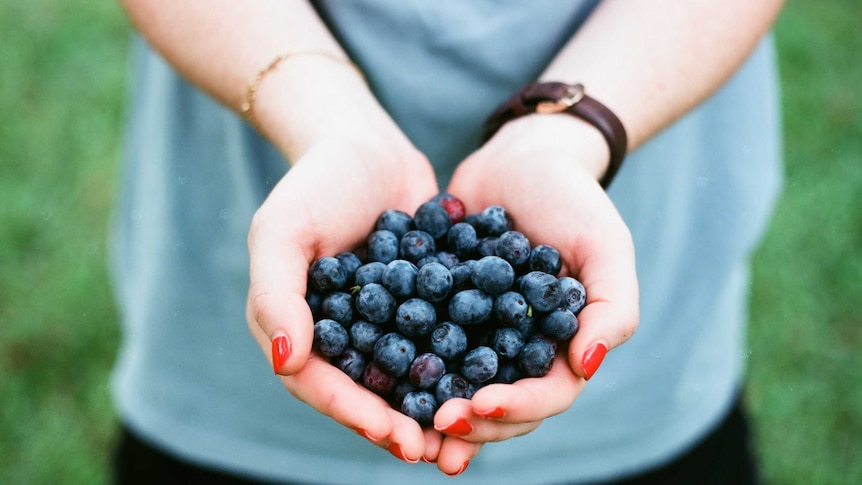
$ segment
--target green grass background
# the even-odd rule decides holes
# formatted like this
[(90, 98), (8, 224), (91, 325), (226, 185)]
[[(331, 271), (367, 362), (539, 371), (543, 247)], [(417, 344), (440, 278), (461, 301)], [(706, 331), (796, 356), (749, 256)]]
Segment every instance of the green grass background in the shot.
[[(127, 83), (127, 22), (115, 2), (76, 0), (0, 0), (0, 325), (0, 484), (104, 484), (115, 422), (107, 385), (119, 337), (105, 266), (105, 235), (120, 155), (124, 102)], [(862, 484), (862, 221), (862, 29), (862, 4), (857, 0), (789, 1), (776, 27), (782, 69), (786, 142), (786, 188), (765, 242), (756, 254), (749, 345), (750, 385), (747, 392), (766, 478), (774, 484)]]

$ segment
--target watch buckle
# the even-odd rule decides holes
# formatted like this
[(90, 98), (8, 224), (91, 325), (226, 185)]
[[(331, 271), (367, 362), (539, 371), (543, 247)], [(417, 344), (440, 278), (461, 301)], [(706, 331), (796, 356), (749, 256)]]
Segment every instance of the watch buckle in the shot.
[(557, 100), (551, 101), (542, 101), (536, 104), (536, 113), (543, 114), (551, 114), (563, 112), (580, 101), (585, 97), (585, 90), (583, 85), (579, 83), (571, 85), (568, 85), (566, 92), (562, 97)]

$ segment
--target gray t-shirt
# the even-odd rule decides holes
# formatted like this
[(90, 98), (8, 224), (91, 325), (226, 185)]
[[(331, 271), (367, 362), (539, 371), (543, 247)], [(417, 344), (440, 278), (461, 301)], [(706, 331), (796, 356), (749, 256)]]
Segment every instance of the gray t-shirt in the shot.
[[(247, 232), (252, 214), (288, 167), (282, 157), (239, 118), (187, 84), (139, 38), (134, 43), (135, 74), (125, 169), (115, 218), (113, 268), (125, 335), (112, 385), (120, 418), (149, 441), (185, 459), (254, 476), (306, 483), (392, 483), (395, 476), (409, 476), (410, 483), (452, 483), (433, 466), (405, 464), (291, 397), (272, 374), (270, 365), (247, 331), (244, 313), (248, 279)], [(709, 100), (629, 156), (609, 192), (634, 235), (641, 292), (641, 326), (631, 341), (612, 352), (571, 409), (524, 437), (486, 445), (463, 477), (474, 483), (512, 484), (574, 482), (635, 472), (662, 463), (693, 444), (717, 423), (737, 396), (747, 353), (744, 341), (750, 254), (765, 227), (780, 186), (780, 133), (774, 53), (767, 38), (735, 76)], [(323, 16), (365, 74), (379, 99), (418, 148), (430, 157), (444, 186), (455, 164), (474, 149), (482, 119), (521, 84), (534, 79), (589, 14), (595, 2), (474, 2), (385, 1), (328, 2), (321, 7)]]

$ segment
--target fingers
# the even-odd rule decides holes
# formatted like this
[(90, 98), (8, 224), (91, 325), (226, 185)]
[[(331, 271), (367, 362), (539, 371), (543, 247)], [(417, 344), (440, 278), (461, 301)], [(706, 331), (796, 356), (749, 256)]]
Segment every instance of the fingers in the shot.
[(435, 416), (435, 429), (444, 434), (472, 442), (487, 442), (500, 441), (531, 432), (546, 418), (563, 412), (571, 406), (584, 387), (584, 380), (574, 375), (563, 352), (559, 352), (550, 372), (541, 378), (529, 378), (520, 380), (512, 384), (493, 384), (482, 388), (470, 400), (460, 399), (449, 400), (440, 408)]

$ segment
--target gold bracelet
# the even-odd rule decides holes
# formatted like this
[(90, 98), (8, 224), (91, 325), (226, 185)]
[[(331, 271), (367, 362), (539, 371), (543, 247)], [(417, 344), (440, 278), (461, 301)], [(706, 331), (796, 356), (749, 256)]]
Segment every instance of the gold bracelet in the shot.
[(249, 123), (257, 130), (258, 126), (253, 113), (253, 109), (256, 98), (256, 93), (263, 79), (279, 65), (283, 61), (290, 58), (300, 56), (321, 56), (344, 64), (352, 68), (364, 82), (365, 77), (361, 70), (353, 63), (346, 58), (330, 52), (322, 50), (303, 50), (305, 51), (290, 52), (284, 53), (278, 56), (268, 65), (257, 73), (247, 84), (246, 99), (241, 106), (241, 113)]

